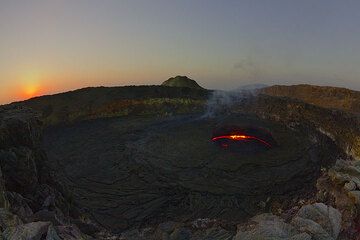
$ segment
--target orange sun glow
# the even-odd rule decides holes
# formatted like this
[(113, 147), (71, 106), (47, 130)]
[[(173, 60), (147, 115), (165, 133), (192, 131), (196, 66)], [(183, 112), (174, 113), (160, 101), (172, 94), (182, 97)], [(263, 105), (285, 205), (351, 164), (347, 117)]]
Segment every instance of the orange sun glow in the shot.
[(41, 91), (41, 84), (42, 76), (39, 72), (35, 71), (30, 71), (23, 74), (20, 78), (22, 83), (20, 89), (19, 87), (20, 91), (19, 93), (22, 99), (28, 99), (40, 95)]
[(35, 96), (38, 92), (38, 87), (36, 86), (29, 86), (25, 87), (24, 91), (24, 95), (25, 95), (30, 98)]

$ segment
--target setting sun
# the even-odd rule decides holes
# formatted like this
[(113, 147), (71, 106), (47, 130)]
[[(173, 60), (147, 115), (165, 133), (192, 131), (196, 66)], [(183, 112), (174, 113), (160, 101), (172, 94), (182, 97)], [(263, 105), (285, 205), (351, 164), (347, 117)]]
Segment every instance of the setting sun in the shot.
[(30, 98), (36, 96), (39, 92), (39, 87), (35, 85), (28, 85), (30, 86), (26, 86), (24, 89), (24, 95), (28, 98)]
[(21, 83), (20, 92), (21, 98), (25, 98), (26, 99), (34, 97), (40, 95), (41, 91), (41, 82), (42, 78), (40, 73), (37, 71), (30, 71), (19, 78), (21, 79)]

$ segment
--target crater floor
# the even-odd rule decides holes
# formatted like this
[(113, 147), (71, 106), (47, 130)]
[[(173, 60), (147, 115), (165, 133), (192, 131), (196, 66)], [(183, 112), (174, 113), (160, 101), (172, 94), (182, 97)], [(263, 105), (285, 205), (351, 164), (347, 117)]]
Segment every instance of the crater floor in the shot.
[[(295, 196), (311, 192), (321, 167), (333, 161), (336, 157), (336, 148), (328, 138), (308, 128), (300, 126), (290, 128), (276, 123), (264, 121), (252, 116), (233, 115), (227, 117), (207, 119), (196, 116), (181, 116), (165, 118), (147, 117), (149, 118), (131, 117), (104, 119), (81, 122), (71, 126), (54, 127), (46, 130), (43, 145), (47, 152), (51, 166), (56, 169), (59, 180), (73, 188), (75, 201), (88, 210), (100, 224), (114, 231), (118, 231), (138, 225), (147, 224), (169, 220), (187, 220), (200, 217), (219, 218), (235, 220), (244, 220), (265, 209), (260, 203), (275, 199), (285, 202)], [(224, 124), (251, 125), (269, 130), (279, 146), (268, 150), (252, 154), (244, 154), (217, 147), (211, 140), (213, 129)]]

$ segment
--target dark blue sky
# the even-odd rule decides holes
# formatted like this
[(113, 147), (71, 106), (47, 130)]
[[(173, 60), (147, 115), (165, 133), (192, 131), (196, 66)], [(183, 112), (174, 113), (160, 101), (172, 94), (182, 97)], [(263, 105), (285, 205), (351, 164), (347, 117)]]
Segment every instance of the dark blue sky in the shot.
[(312, 84), (341, 86), (360, 90), (360, 1), (310, 0), (293, 1), (289, 0), (240, 0), (236, 1), (192, 0), (127, 0), (77, 0), (41, 1), (1, 0), (0, 5), (0, 79), (2, 86), (0, 93), (0, 102), (6, 102), (29, 95), (57, 92), (86, 86), (144, 84), (157, 84), (171, 76), (180, 74), (190, 76), (207, 88), (230, 89), (249, 83), (283, 84), (312, 83)]

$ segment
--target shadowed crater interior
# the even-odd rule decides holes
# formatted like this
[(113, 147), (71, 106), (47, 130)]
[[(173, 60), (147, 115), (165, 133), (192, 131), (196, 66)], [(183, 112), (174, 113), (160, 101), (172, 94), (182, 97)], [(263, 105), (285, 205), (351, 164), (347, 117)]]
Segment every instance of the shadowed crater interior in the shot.
[(221, 218), (235, 220), (243, 220), (263, 210), (258, 204), (271, 198), (285, 202), (295, 195), (307, 194), (312, 191), (321, 167), (334, 161), (339, 152), (330, 139), (309, 127), (300, 125), (290, 127), (251, 116), (233, 114), (223, 118), (202, 118), (198, 116), (178, 116), (165, 119), (152, 117), (146, 118), (129, 117), (93, 120), (65, 127), (48, 128), (46, 132), (44, 144), (53, 167), (59, 169), (59, 179), (74, 189), (76, 201), (87, 209), (100, 224), (116, 231), (142, 224), (147, 224), (169, 220), (186, 220), (200, 217)]

